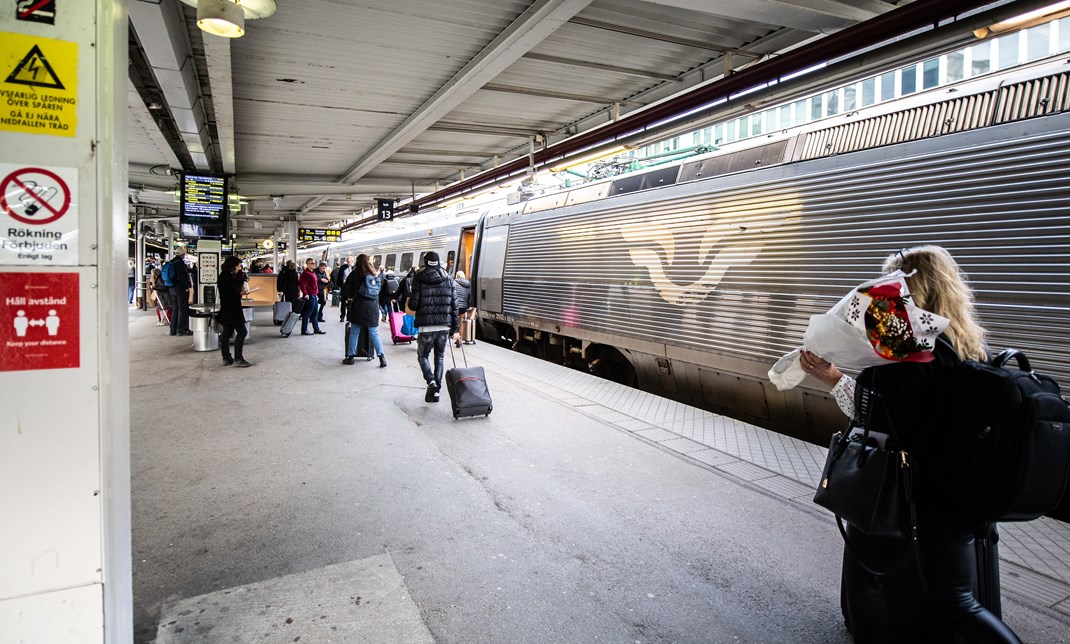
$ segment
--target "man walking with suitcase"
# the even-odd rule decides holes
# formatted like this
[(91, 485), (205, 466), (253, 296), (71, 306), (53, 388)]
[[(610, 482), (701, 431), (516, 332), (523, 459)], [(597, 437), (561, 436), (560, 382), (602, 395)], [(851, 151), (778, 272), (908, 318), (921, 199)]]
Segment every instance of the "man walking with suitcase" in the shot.
[[(438, 402), (444, 373), (444, 356), (447, 342), (452, 335), (458, 337), (459, 327), (453, 281), (441, 266), (438, 254), (432, 251), (424, 255), (425, 266), (415, 274), (408, 306), (415, 311), (415, 321), (420, 333), (417, 337), (418, 361), (427, 386), (425, 397), (425, 402)], [(433, 370), (428, 359), (433, 348), (435, 364)]]

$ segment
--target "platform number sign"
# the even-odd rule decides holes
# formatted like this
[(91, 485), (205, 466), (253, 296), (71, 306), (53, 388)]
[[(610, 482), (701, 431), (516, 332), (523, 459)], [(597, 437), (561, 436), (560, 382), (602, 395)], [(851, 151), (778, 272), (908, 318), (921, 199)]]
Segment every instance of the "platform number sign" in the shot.
[(377, 199), (376, 201), (377, 205), (378, 219), (384, 221), (389, 221), (393, 219), (395, 214), (396, 200), (392, 199)]

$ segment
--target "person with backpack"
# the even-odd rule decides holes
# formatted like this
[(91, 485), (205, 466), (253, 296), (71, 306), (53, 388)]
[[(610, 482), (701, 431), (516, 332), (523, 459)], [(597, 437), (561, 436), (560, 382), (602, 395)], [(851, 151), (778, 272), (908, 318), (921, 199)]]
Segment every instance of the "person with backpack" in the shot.
[(343, 364), (354, 365), (358, 340), (363, 331), (370, 336), (374, 350), (379, 359), (380, 367), (386, 367), (385, 353), (377, 329), (380, 322), (379, 298), (382, 284), (368, 255), (362, 254), (357, 257), (355, 268), (350, 274), (343, 288), (343, 297), (350, 302), (348, 314), (350, 325), (350, 332)]
[[(912, 492), (916, 513), (917, 540), (913, 548), (908, 538), (898, 539), (872, 537), (848, 525), (846, 533), (850, 546), (845, 547), (842, 578), (845, 616), (855, 642), (911, 641), (919, 634), (903, 631), (930, 619), (925, 641), (954, 641), (955, 632), (969, 642), (1020, 643), (1015, 633), (975, 597), (973, 589), (979, 575), (977, 541), (989, 525), (947, 494), (941, 475), (942, 455), (954, 447), (956, 415), (952, 398), (958, 366), (962, 360), (987, 361), (986, 332), (976, 320), (973, 293), (952, 256), (940, 246), (920, 246), (895, 252), (883, 262), (884, 274), (902, 270), (915, 305), (952, 321), (934, 348), (932, 362), (894, 362), (864, 369), (856, 380), (840, 373), (836, 366), (808, 351), (801, 352), (801, 363), (805, 372), (828, 386), (839, 406), (850, 418), (855, 416), (855, 390), (863, 387), (877, 394), (884, 412), (872, 415), (873, 430), (894, 437), (910, 458)], [(893, 573), (891, 569), (897, 559), (907, 573)], [(888, 569), (888, 574), (876, 575), (874, 568)], [(896, 579), (914, 579), (914, 583), (897, 583)]]
[(396, 297), (400, 311), (405, 311), (408, 300), (412, 292), (413, 281), (416, 270), (412, 266), (406, 275), (400, 282), (399, 289)]
[(164, 282), (170, 289), (172, 308), (170, 331), (170, 336), (188, 336), (193, 335), (189, 327), (189, 310), (190, 290), (192, 286), (191, 274), (185, 262), (186, 247), (180, 246), (176, 248), (175, 255), (169, 262), (165, 263), (161, 272)]
[[(454, 285), (452, 280), (440, 264), (439, 254), (431, 250), (424, 257), (425, 266), (414, 276), (409, 305), (415, 312), (415, 319), (419, 334), (417, 338), (417, 357), (426, 385), (425, 402), (439, 402), (444, 371), (444, 356), (449, 336), (459, 339), (459, 326)], [(432, 349), (435, 355), (434, 370), (428, 360)]]

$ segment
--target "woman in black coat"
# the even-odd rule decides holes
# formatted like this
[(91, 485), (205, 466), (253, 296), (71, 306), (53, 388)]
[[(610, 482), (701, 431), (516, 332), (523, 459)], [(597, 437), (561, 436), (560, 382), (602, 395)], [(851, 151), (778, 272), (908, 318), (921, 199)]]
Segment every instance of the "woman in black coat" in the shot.
[(298, 302), (300, 301), (299, 278), (295, 262), (290, 259), (279, 273), (277, 277), (277, 291), (283, 295), (283, 301), (290, 302), (293, 306), (294, 311), (298, 311)]
[(357, 258), (355, 267), (347, 279), (343, 288), (342, 297), (349, 301), (347, 317), (351, 325), (350, 332), (350, 340), (348, 344), (344, 364), (354, 364), (357, 344), (362, 329), (370, 336), (374, 349), (380, 360), (380, 367), (386, 367), (385, 355), (377, 329), (380, 322), (379, 293), (381, 289), (381, 282), (368, 256), (363, 254)]
[[(220, 305), (216, 318), (222, 327), (220, 338), (220, 348), (224, 364), (245, 367), (252, 365), (243, 358), (243, 348), (244, 340), (247, 336), (246, 322), (243, 314), (242, 301), (245, 279), (241, 271), (241, 261), (238, 257), (231, 255), (224, 260), (217, 281)], [(234, 354), (232, 358), (230, 348), (231, 336), (236, 336), (233, 344)]]
[(917, 513), (916, 569), (921, 579), (905, 579), (903, 588), (875, 580), (867, 568), (891, 569), (890, 563), (911, 549), (908, 542), (872, 537), (848, 527), (852, 547), (844, 553), (843, 577), (845, 606), (854, 642), (919, 641), (920, 634), (907, 632), (913, 621), (907, 613), (924, 597), (933, 611), (923, 641), (934, 642), (955, 641), (955, 632), (969, 642), (1006, 644), (1021, 643), (1011, 629), (977, 600), (972, 591), (978, 575), (975, 541), (985, 528), (984, 522), (972, 517), (942, 490), (939, 455), (946, 452), (954, 416), (946, 392), (959, 359), (986, 360), (985, 331), (977, 322), (972, 291), (961, 274), (958, 264), (945, 249), (937, 246), (924, 246), (898, 251), (885, 260), (883, 273), (902, 270), (916, 306), (952, 321), (935, 348), (932, 362), (893, 362), (863, 370), (856, 381), (819, 356), (803, 350), (800, 361), (805, 371), (832, 388), (831, 393), (846, 414), (853, 417), (856, 384), (876, 392), (887, 413), (875, 415), (876, 431), (893, 435), (911, 456), (913, 492)]

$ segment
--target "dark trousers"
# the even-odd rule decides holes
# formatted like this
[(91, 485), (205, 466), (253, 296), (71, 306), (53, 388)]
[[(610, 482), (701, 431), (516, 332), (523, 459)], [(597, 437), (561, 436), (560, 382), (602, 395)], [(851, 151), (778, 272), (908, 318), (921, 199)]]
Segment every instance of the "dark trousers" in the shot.
[(233, 359), (239, 360), (243, 360), (243, 349), (244, 341), (247, 336), (247, 331), (246, 324), (244, 321), (240, 326), (234, 327), (223, 324), (220, 336), (220, 348), (222, 357), (226, 362), (232, 359), (230, 348), (231, 337), (236, 334), (233, 343)]
[(317, 298), (319, 306), (318, 309), (318, 321), (324, 322), (323, 313), (326, 307), (326, 292), (322, 289), (318, 294)]
[(301, 314), (302, 324), (302, 334), (307, 333), (309, 322), (311, 322), (315, 331), (320, 331), (318, 320), (319, 303), (317, 297), (307, 297), (305, 301), (304, 307)]
[[(436, 332), (421, 332), (417, 337), (418, 362), (426, 383), (434, 383), (440, 390), (444, 371), (444, 357), (449, 331), (438, 331)], [(434, 352), (434, 368), (433, 371), (429, 359), (432, 348)]]
[(342, 299), (340, 306), (340, 321), (345, 321), (349, 304), (349, 301)]
[(172, 312), (170, 330), (172, 334), (179, 332), (189, 332), (189, 289), (181, 287), (171, 286), (170, 290), (173, 300), (173, 308)]

